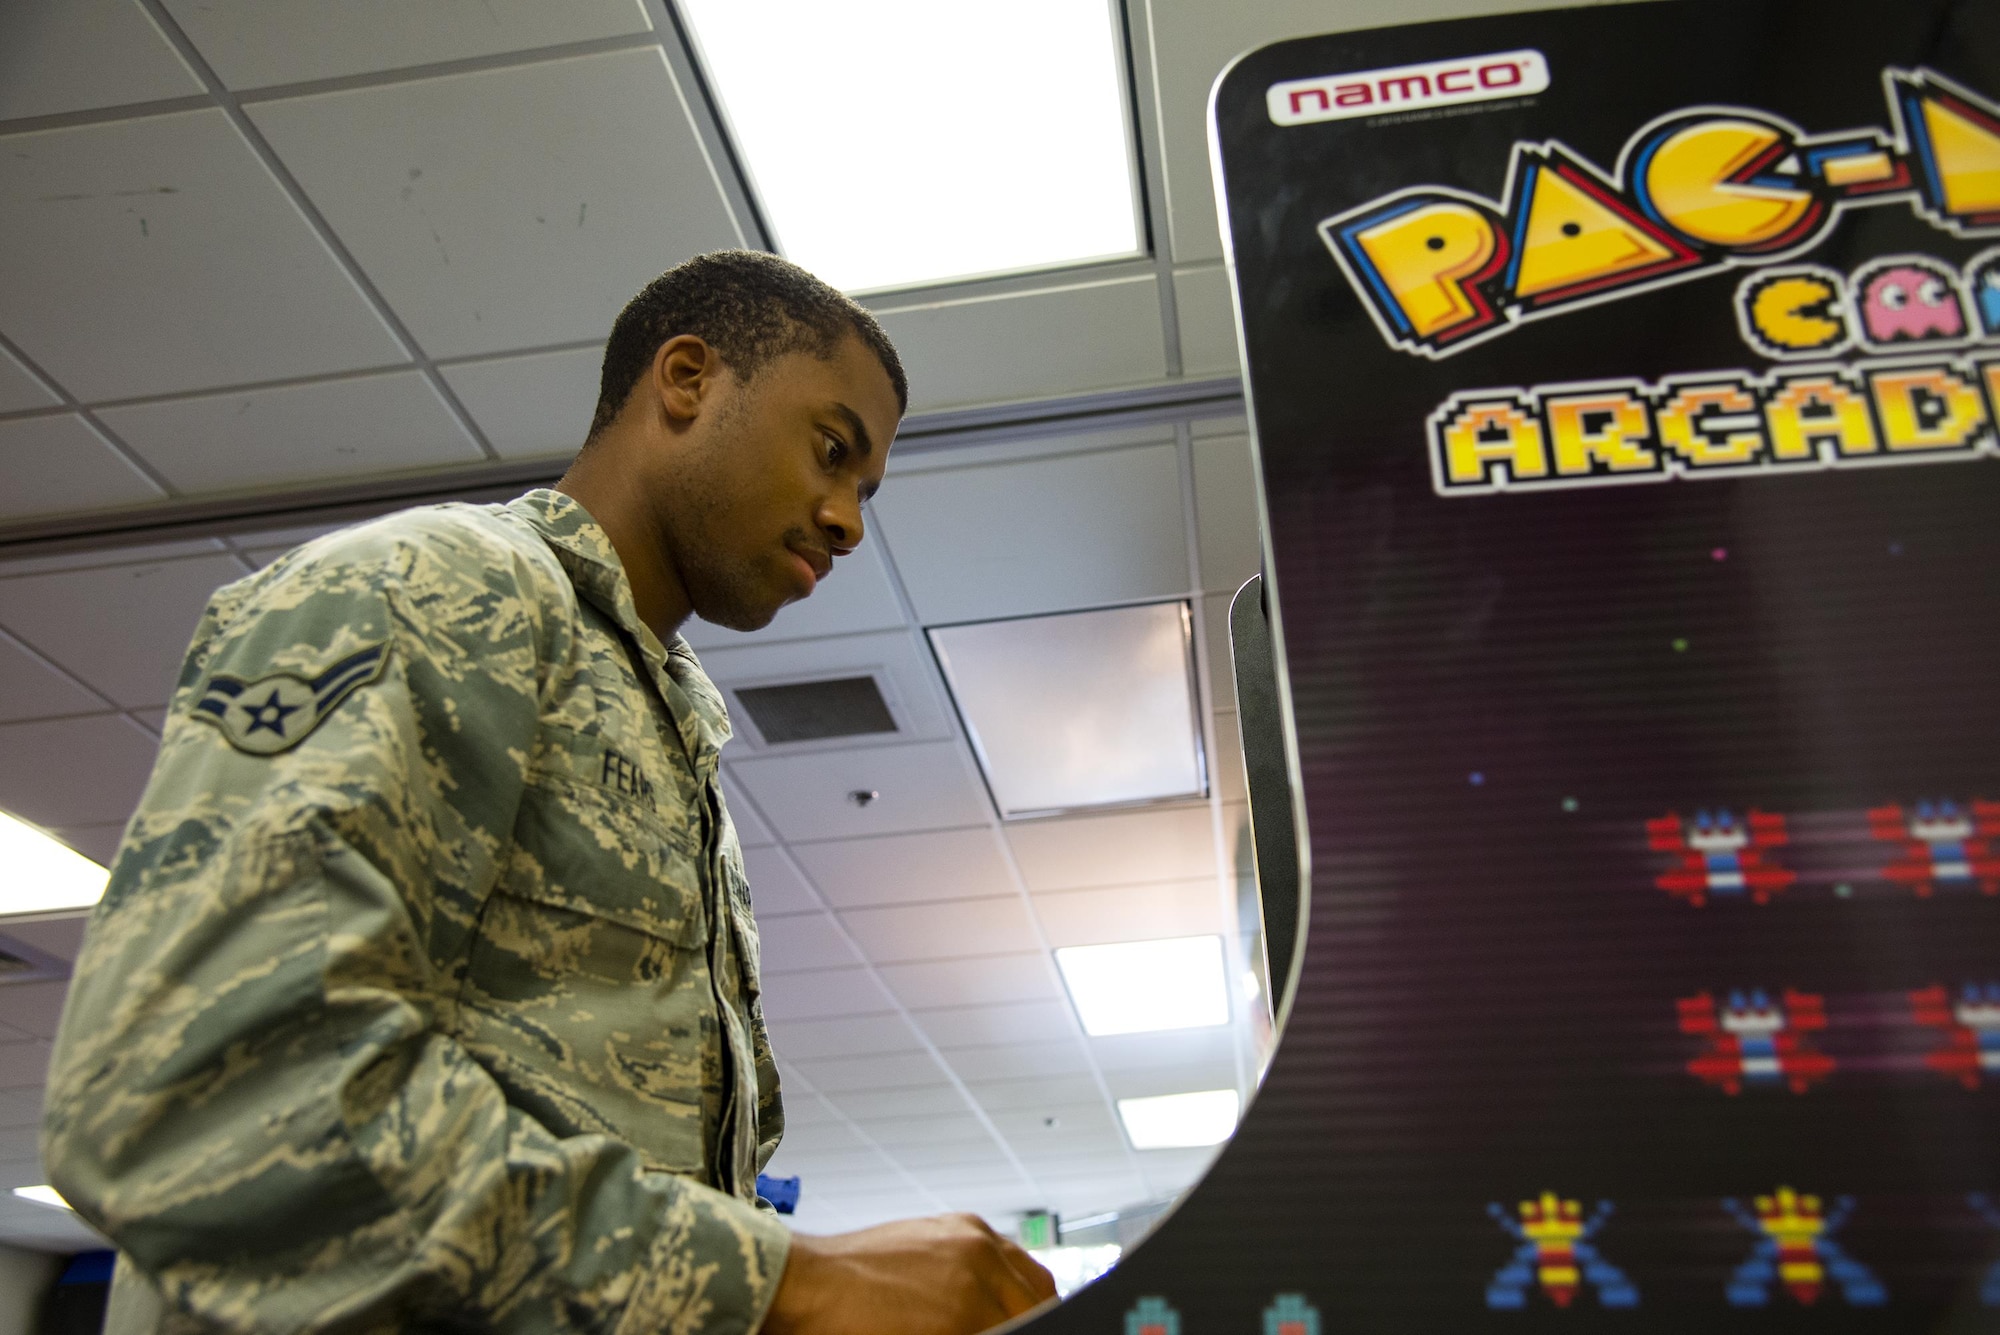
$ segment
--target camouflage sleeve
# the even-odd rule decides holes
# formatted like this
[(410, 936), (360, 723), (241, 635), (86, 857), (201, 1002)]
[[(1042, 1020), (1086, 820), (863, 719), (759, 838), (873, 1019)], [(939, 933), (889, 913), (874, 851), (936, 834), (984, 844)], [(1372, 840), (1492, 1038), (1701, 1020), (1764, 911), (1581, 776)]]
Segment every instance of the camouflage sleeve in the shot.
[[(155, 1283), (174, 1314), (163, 1330), (372, 1331), (448, 1328), (536, 1331), (743, 1333), (758, 1328), (787, 1258), (787, 1231), (749, 1204), (687, 1179), (645, 1170), (633, 1148), (605, 1136), (558, 1137), (517, 1106), (449, 1034), (458, 961), (506, 848), (535, 728), (543, 665), (567, 651), (568, 623), (538, 606), (533, 556), (468, 526), (434, 525), (434, 532), (380, 525), (322, 544), (216, 596), (190, 651), (152, 780), (89, 929), (51, 1069), (43, 1148), (52, 1183)], [(195, 716), (219, 689), (256, 706), (229, 729)]]

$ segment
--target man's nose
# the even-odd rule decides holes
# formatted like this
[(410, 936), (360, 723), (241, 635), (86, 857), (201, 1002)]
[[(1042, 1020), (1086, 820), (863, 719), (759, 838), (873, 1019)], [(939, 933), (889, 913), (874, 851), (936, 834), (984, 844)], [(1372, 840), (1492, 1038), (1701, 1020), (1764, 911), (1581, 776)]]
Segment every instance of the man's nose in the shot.
[(864, 536), (864, 522), (860, 502), (856, 496), (833, 496), (824, 501), (818, 518), (819, 524), (836, 554), (844, 554), (858, 548)]

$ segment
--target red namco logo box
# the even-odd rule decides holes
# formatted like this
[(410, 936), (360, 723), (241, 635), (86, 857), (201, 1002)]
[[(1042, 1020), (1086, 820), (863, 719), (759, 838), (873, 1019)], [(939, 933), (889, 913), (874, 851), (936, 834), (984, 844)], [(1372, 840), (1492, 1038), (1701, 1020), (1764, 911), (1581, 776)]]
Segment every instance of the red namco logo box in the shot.
[(1538, 50), (1517, 51), (1282, 82), (1266, 91), (1270, 119), (1279, 126), (1289, 126), (1539, 94), (1551, 85), (1547, 61)]

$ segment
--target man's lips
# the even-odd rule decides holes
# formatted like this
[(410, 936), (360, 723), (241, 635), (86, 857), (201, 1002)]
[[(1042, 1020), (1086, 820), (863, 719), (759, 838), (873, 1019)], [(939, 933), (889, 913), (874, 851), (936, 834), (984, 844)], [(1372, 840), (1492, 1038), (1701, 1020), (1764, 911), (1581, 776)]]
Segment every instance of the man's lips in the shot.
[(788, 553), (805, 574), (808, 594), (830, 571), (832, 562), (830, 557), (817, 551), (803, 551), (793, 548), (787, 548)]

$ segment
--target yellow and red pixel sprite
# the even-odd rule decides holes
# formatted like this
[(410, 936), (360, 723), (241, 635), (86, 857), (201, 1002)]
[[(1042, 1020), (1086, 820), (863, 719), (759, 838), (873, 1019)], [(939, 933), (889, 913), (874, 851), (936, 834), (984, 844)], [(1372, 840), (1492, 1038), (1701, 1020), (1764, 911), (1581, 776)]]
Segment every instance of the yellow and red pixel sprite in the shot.
[(1883, 71), (1893, 130), (1862, 129), (1815, 136), (1769, 112), (1736, 107), (1689, 107), (1643, 126), (1629, 141), (1609, 176), (1559, 141), (1515, 144), (1503, 202), (1442, 186), (1406, 188), (1323, 221), (1321, 234), (1390, 346), (1428, 357), (1443, 357), (1505, 332), (1521, 321), (1614, 299), (1730, 265), (1763, 264), (1812, 249), (1846, 208), (1906, 200), (1935, 225), (1957, 235), (2000, 234), (2000, 107), (1929, 69)]

